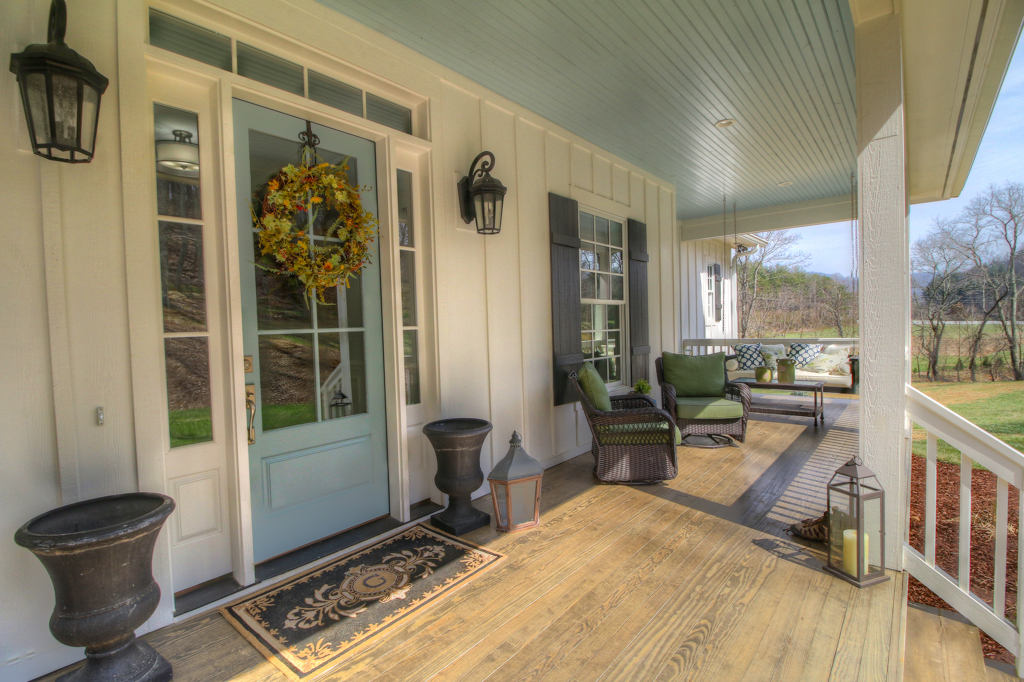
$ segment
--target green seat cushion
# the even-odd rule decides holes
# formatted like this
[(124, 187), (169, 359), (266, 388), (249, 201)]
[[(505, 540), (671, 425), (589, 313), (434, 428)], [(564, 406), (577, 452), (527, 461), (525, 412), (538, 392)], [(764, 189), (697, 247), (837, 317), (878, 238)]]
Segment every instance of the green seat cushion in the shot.
[[(665, 442), (662, 429), (666, 429), (667, 423), (663, 421), (658, 423), (642, 422), (627, 424), (615, 424), (599, 426), (597, 429), (602, 445), (608, 445), (652, 444), (659, 442)], [(673, 425), (675, 446), (681, 445), (682, 439), (680, 430)]]
[(718, 353), (700, 356), (694, 356), (664, 352), (662, 358), (663, 371), (666, 381), (675, 387), (677, 397), (713, 397), (717, 398), (725, 396), (725, 353)]
[(595, 408), (602, 411), (611, 411), (612, 407), (608, 391), (606, 386), (593, 364), (589, 362), (585, 362), (577, 374), (577, 380), (581, 388), (588, 399)]
[(685, 419), (698, 419), (721, 420), (743, 418), (743, 406), (741, 402), (723, 398), (684, 397), (677, 398), (676, 405), (677, 417)]

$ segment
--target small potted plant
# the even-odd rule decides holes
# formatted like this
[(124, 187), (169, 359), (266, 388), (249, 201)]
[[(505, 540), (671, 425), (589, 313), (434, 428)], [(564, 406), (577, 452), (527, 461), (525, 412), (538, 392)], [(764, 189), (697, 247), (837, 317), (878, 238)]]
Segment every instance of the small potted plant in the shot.
[(645, 379), (640, 378), (633, 386), (633, 391), (641, 395), (645, 395), (650, 393), (652, 389), (651, 384)]

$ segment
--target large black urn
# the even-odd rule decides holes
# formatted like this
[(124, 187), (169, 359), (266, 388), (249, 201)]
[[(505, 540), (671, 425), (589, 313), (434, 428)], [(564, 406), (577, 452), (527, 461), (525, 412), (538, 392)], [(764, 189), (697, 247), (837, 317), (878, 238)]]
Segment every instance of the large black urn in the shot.
[(430, 422), (423, 427), (423, 431), (433, 446), (438, 464), (435, 482), (439, 490), (449, 496), (449, 503), (446, 509), (432, 517), (431, 523), (445, 532), (458, 536), (489, 524), (490, 515), (471, 506), (471, 494), (483, 484), (484, 476), (480, 466), (480, 453), (483, 442), (493, 427), (487, 420), (473, 418), (453, 418)]
[(59, 682), (164, 682), (172, 679), (172, 666), (149, 645), (135, 638), (134, 631), (152, 615), (160, 599), (160, 590), (152, 575), (152, 556), (159, 531), (175, 505), (169, 496), (147, 493), (132, 493), (98, 498), (61, 507), (34, 518), (16, 532), (14, 541), (33, 552), (48, 571), (54, 588), (56, 605), (50, 619), (50, 630), (58, 641), (71, 647), (85, 647), (87, 660), (84, 666), (59, 678)]

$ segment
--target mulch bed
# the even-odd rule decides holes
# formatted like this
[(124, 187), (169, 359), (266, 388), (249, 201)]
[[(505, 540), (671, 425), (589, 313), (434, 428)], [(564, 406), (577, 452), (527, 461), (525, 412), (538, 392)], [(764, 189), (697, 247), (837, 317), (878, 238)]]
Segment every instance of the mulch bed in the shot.
[[(971, 591), (991, 604), (993, 591), (994, 559), (995, 508), (997, 477), (989, 471), (974, 469), (972, 473), (971, 498), (972, 515), (971, 532)], [(937, 503), (936, 564), (954, 578), (958, 576), (959, 546), (959, 498), (960, 466), (937, 461)], [(924, 538), (926, 459), (915, 455), (912, 459), (910, 526), (910, 544), (923, 554)], [(1006, 593), (1006, 618), (1015, 622), (1016, 610), (1018, 511), (1018, 491), (1010, 485), (1009, 492)], [(953, 611), (951, 607), (911, 576), (909, 587), (909, 601)], [(982, 631), (982, 646), (986, 657), (1012, 664), (1014, 660), (1011, 653)]]

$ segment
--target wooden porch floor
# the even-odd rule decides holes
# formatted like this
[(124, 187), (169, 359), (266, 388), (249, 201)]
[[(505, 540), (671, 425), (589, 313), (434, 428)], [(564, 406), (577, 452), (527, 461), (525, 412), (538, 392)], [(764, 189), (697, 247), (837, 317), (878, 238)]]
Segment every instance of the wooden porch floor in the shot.
[[(508, 536), (484, 528), (464, 537), (508, 555), (504, 562), (324, 676), (322, 680), (703, 680), (728, 681), (900, 680), (903, 673), (900, 648), (904, 591), (902, 573), (883, 585), (860, 591), (821, 572), (820, 553), (795, 542), (782, 531), (790, 522), (822, 513), (828, 475), (857, 450), (857, 403), (835, 398), (826, 404), (826, 427), (815, 430), (805, 418), (774, 417), (751, 421), (744, 446), (714, 450), (680, 448), (680, 475), (668, 485), (641, 487), (595, 485), (589, 453), (549, 470), (544, 479), (542, 528)], [(173, 663), (175, 681), (275, 681), (287, 679), (216, 613), (203, 614), (145, 637)]]

